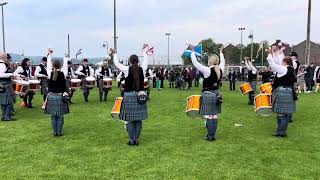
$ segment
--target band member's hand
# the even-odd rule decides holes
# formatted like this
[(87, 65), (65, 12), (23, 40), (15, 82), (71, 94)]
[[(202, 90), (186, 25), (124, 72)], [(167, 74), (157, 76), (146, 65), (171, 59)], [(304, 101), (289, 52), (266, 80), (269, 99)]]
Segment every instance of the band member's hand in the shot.
[(50, 48), (48, 48), (48, 55), (51, 55), (53, 52), (54, 51)]
[(187, 49), (191, 50), (193, 52), (195, 48), (196, 47), (190, 44), (189, 45)]
[(112, 48), (110, 48), (109, 53), (109, 54), (111, 57), (117, 52)]

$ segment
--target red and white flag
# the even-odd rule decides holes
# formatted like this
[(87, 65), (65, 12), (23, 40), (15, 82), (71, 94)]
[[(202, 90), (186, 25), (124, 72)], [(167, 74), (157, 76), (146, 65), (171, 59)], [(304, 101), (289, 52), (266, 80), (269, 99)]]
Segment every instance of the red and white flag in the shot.
[(147, 52), (148, 55), (154, 55), (154, 47), (149, 47), (148, 51)]

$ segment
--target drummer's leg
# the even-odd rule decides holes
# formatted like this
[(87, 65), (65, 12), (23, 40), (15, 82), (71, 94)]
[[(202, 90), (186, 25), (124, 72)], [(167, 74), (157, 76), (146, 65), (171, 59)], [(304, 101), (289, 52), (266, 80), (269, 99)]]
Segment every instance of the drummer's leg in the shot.
[(28, 98), (28, 107), (30, 108), (34, 107), (32, 105), (32, 101), (34, 96), (34, 92), (29, 92), (28, 95), (29, 93)]
[(105, 89), (104, 92), (104, 101), (107, 101), (107, 98), (109, 90), (107, 89)]
[(1, 105), (2, 114), (1, 119), (3, 122), (5, 120), (6, 110), (6, 105)]
[(139, 121), (135, 122), (135, 124), (134, 129), (135, 127), (134, 132), (134, 137), (135, 135), (134, 141), (135, 145), (139, 145), (139, 140), (142, 128), (142, 121)]
[(207, 139), (209, 141), (213, 141), (215, 140), (215, 136), (218, 125), (218, 116), (216, 115), (211, 115), (207, 118), (206, 122), (207, 132), (208, 130)]
[(127, 144), (132, 145), (134, 144), (134, 122), (130, 121), (127, 122), (127, 127), (129, 139), (129, 143)]
[(276, 136), (280, 136), (284, 137), (287, 136), (287, 131), (286, 133), (287, 129), (289, 120), (289, 118), (288, 114), (282, 114), (278, 113), (277, 118), (277, 122), (278, 126), (277, 129)]

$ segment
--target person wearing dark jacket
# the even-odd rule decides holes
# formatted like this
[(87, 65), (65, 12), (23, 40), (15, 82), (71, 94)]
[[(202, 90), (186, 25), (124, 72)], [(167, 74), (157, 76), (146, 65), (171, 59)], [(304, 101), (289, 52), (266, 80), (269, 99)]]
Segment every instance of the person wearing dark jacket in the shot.
[(233, 69), (229, 72), (228, 77), (229, 83), (229, 87), (230, 91), (235, 91), (236, 77), (236, 73)]
[(146, 94), (144, 91), (144, 74), (147, 69), (148, 65), (148, 53), (144, 50), (143, 54), (144, 58), (143, 62), (139, 68), (139, 59), (137, 55), (131, 55), (129, 59), (131, 66), (126, 66), (120, 63), (117, 56), (115, 50), (111, 49), (110, 52), (113, 57), (114, 65), (123, 72), (126, 80), (125, 81), (124, 95), (121, 108), (120, 115), (120, 119), (127, 122), (127, 128), (128, 132), (129, 140), (127, 144), (131, 146), (134, 145), (139, 145), (139, 141), (142, 128), (142, 121), (148, 119), (147, 103), (142, 103), (138, 101), (138, 97), (142, 94)]
[(51, 115), (51, 123), (53, 130), (53, 134), (55, 137), (59, 137), (63, 135), (62, 132), (63, 127), (64, 123), (64, 115), (69, 113), (69, 107), (68, 103), (66, 99), (68, 99), (68, 90), (66, 82), (65, 76), (61, 69), (62, 66), (60, 61), (55, 60), (52, 64), (51, 59), (51, 53), (49, 53), (47, 71), (49, 76), (48, 85), (48, 95), (45, 104), (45, 113)]
[(307, 93), (311, 93), (314, 85), (314, 79), (313, 81), (314, 75), (314, 65), (312, 62), (305, 70), (305, 78), (307, 89)]

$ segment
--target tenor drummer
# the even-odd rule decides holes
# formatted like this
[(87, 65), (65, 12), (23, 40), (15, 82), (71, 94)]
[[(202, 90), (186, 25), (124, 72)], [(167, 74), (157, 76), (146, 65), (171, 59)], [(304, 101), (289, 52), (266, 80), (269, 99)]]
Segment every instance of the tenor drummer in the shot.
[(91, 67), (89, 65), (88, 59), (83, 59), (82, 64), (83, 65), (80, 65), (75, 73), (78, 75), (79, 79), (82, 79), (82, 86), (84, 101), (87, 102), (88, 102), (88, 98), (90, 93), (90, 88), (86, 86), (86, 82), (85, 78), (88, 77), (94, 77), (94, 69)]
[(12, 109), (13, 105), (15, 102), (15, 93), (13, 89), (13, 84), (12, 79), (13, 75), (13, 71), (10, 67), (10, 64), (7, 53), (0, 53), (0, 101), (2, 113), (1, 121), (8, 121), (15, 120), (12, 116)]
[(99, 94), (100, 102), (104, 101), (108, 101), (107, 100), (108, 93), (111, 88), (105, 87), (103, 80), (105, 78), (110, 78), (112, 81), (112, 74), (111, 70), (108, 65), (108, 61), (107, 59), (103, 61), (103, 63), (96, 71), (97, 78), (99, 79)]
[[(115, 66), (123, 72), (125, 76), (125, 91), (123, 99), (122, 106), (120, 114), (120, 119), (121, 119), (127, 122), (127, 126), (129, 139), (128, 145), (132, 146), (133, 145), (139, 145), (139, 140), (142, 128), (142, 121), (148, 118), (147, 104), (146, 99), (146, 93), (143, 93), (144, 89), (143, 83), (144, 81), (144, 73), (147, 68), (148, 64), (148, 56), (146, 51), (144, 50), (143, 54), (144, 58), (143, 62), (139, 68), (139, 59), (137, 55), (131, 55), (129, 59), (131, 66), (126, 66), (120, 63), (119, 62), (117, 55), (115, 51), (111, 49), (111, 53), (113, 53), (113, 59)], [(141, 95), (145, 97), (141, 98)], [(141, 101), (144, 99), (143, 103)]]
[(191, 51), (192, 51), (191, 55), (191, 59), (194, 66), (202, 73), (204, 77), (202, 93), (201, 99), (200, 114), (203, 115), (206, 120), (207, 135), (204, 140), (211, 141), (215, 141), (215, 137), (218, 124), (218, 114), (221, 113), (221, 108), (222, 98), (220, 94), (221, 80), (222, 76), (225, 66), (225, 61), (223, 53), (223, 47), (221, 47), (220, 52), (220, 61), (218, 55), (213, 55), (209, 56), (208, 62), (208, 66), (205, 66), (198, 62), (194, 50), (194, 46), (190, 46)]
[[(31, 68), (31, 60), (28, 58), (24, 58), (21, 63), (21, 66), (18, 67), (14, 73), (15, 76), (19, 76), (23, 79), (27, 81), (28, 80), (32, 79)], [(34, 91), (29, 91), (25, 94), (19, 96), (22, 98), (23, 98), (24, 104), (26, 108), (33, 108), (32, 104), (33, 98), (33, 97), (35, 93)]]
[[(280, 49), (276, 47), (271, 47), (273, 48), (268, 50), (268, 57), (267, 59), (269, 64), (272, 69), (276, 74), (273, 85), (272, 100), (272, 108), (273, 112), (277, 113), (277, 128), (276, 132), (273, 136), (280, 137), (287, 137), (287, 130), (288, 124), (292, 115), (296, 110), (296, 104), (297, 96), (294, 90), (294, 84), (296, 80), (295, 71), (294, 72), (293, 62), (291, 57), (285, 57), (283, 53), (283, 49)], [(280, 66), (276, 61), (281, 60)]]
[(256, 88), (257, 82), (256, 84), (257, 74), (257, 70), (255, 66), (253, 65), (251, 60), (249, 59), (251, 58), (246, 57), (244, 60), (246, 66), (248, 70), (248, 77), (247, 82), (250, 83), (251, 86), (253, 91), (250, 92), (248, 96), (249, 96), (249, 100), (248, 104), (250, 105), (254, 105), (254, 100)]
[(42, 95), (43, 93), (43, 101), (45, 101), (48, 91), (47, 88), (47, 80), (48, 74), (46, 69), (47, 67), (47, 57), (43, 57), (41, 62), (39, 66), (36, 67), (35, 72), (34, 74), (37, 79), (40, 80), (41, 92)]

